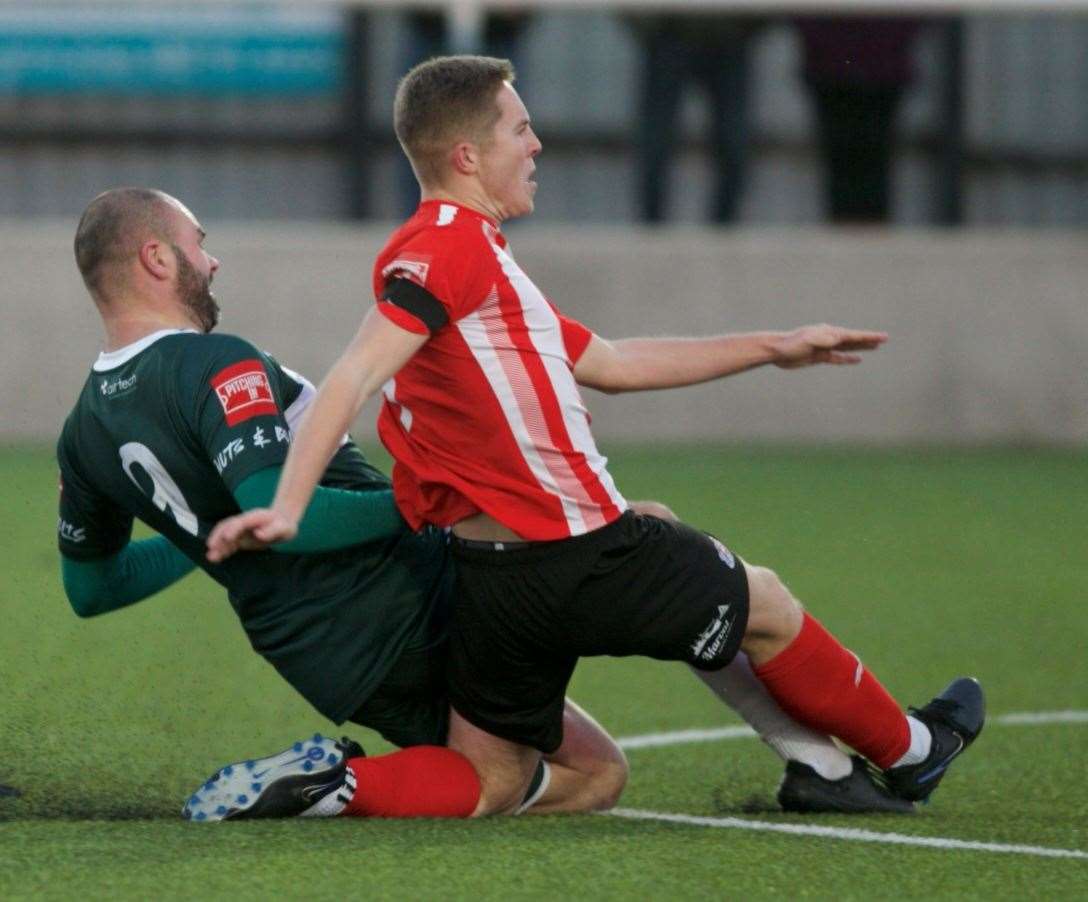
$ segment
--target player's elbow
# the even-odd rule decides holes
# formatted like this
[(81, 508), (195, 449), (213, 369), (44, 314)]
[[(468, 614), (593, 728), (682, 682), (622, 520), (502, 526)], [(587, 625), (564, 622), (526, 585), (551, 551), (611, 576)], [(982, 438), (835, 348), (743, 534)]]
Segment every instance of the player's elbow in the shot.
[(67, 595), (70, 605), (77, 616), (83, 619), (90, 618), (101, 614), (108, 610), (108, 606), (103, 603), (103, 600), (95, 596), (90, 596), (68, 593)]
[(98, 588), (89, 586), (66, 567), (61, 578), (68, 602), (77, 616), (84, 619), (96, 616), (109, 610), (108, 600)]
[(75, 612), (76, 616), (85, 620), (89, 617), (96, 617), (100, 614), (104, 614), (110, 608), (104, 599), (95, 594), (69, 590), (65, 585), (65, 593), (70, 604)]

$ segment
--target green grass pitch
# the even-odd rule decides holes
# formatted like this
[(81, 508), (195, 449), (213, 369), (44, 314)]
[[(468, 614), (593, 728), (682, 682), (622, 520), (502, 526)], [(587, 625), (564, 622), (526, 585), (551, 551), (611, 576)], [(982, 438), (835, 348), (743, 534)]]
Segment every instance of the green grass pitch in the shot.
[[(0, 781), (20, 788), (21, 798), (0, 798), (0, 898), (558, 898), (1082, 898), (1088, 895), (1088, 860), (893, 844), (601, 816), (533, 817), (477, 822), (335, 820), (193, 825), (178, 817), (185, 794), (223, 762), (274, 751), (315, 730), (332, 731), (249, 648), (222, 593), (201, 573), (134, 608), (84, 622), (70, 612), (59, 585), (54, 543), (56, 467), (46, 450), (0, 450), (5, 531), (0, 636)], [(1088, 709), (1088, 454), (1072, 451), (879, 451), (683, 447), (670, 449), (610, 448), (613, 472), (627, 497), (663, 499), (688, 521), (712, 531), (747, 559), (774, 566), (804, 602), (858, 652), (903, 703), (921, 703), (959, 672), (976, 674), (987, 688), (992, 722), (921, 813), (911, 818), (790, 817), (771, 811), (780, 765), (756, 740), (742, 739), (633, 750), (624, 808), (772, 824), (808, 824), (932, 838), (1088, 850), (1088, 722), (1004, 726), (995, 717), (1008, 713)], [(617, 737), (737, 723), (683, 667), (638, 660), (598, 659), (581, 664), (571, 690)], [(385, 749), (375, 735), (355, 730), (371, 754)]]

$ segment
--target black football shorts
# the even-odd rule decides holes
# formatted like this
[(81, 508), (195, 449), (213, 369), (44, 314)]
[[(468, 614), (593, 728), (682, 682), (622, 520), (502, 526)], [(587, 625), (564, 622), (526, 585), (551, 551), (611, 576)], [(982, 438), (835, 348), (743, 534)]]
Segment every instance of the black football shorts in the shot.
[(736, 655), (746, 628), (748, 613), (748, 585), (743, 563), (719, 541), (684, 524), (627, 512), (608, 526), (583, 535), (559, 541), (502, 545), (453, 539), (452, 548), (456, 564), (456, 594), (448, 661), (448, 689), (452, 706), (471, 723), (495, 735), (551, 753), (561, 744), (564, 693), (579, 656), (639, 656), (682, 661), (701, 669), (718, 670)]

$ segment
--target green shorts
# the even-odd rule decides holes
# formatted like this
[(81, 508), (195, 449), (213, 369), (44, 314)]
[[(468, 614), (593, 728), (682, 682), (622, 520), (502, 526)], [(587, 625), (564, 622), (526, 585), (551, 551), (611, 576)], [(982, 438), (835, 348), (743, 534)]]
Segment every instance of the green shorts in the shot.
[(449, 723), (449, 706), (446, 675), (446, 664), (448, 645), (448, 625), (444, 619), (441, 624), (431, 623), (431, 629), (407, 646), (377, 689), (348, 720), (374, 730), (394, 745), (401, 747), (425, 744), (445, 745)]

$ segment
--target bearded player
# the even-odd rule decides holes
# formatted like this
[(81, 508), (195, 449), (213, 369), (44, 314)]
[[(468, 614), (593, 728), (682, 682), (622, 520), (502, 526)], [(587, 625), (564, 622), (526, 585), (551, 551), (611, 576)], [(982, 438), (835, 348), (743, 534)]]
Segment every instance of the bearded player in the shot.
[[(77, 263), (103, 322), (107, 339), (57, 445), (62, 481), (59, 534), (64, 586), (75, 610), (83, 616), (106, 613), (151, 596), (199, 566), (225, 589), (251, 643), (321, 714), (338, 724), (348, 720), (373, 728), (406, 751), (365, 759), (356, 746), (315, 736), (276, 756), (224, 767), (188, 800), (185, 813), (199, 820), (298, 814), (452, 816), (470, 814), (478, 804), (478, 777), (463, 756), (443, 747), (449, 720), (444, 668), (453, 572), (444, 534), (432, 529), (409, 532), (394, 504), (388, 482), (343, 435), (295, 539), (271, 550), (209, 564), (203, 544), (216, 519), (270, 503), (293, 432), (316, 392), (312, 385), (239, 337), (211, 334), (219, 308), (208, 286), (220, 263), (204, 249), (204, 230), (182, 203), (160, 192), (128, 187), (106, 192), (87, 206), (74, 239)], [(735, 706), (789, 765), (779, 798), (791, 810), (910, 810), (877, 790), (866, 773), (828, 740), (792, 722), (773, 702), (740, 660), (735, 666), (706, 679), (713, 690)], [(589, 810), (614, 804), (628, 773), (622, 752), (590, 716), (568, 701), (563, 717), (566, 740), (539, 768), (523, 799), (535, 812)], [(161, 534), (140, 542), (130, 538), (134, 516)]]

